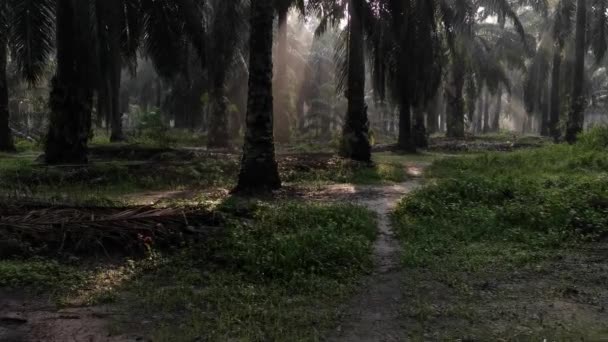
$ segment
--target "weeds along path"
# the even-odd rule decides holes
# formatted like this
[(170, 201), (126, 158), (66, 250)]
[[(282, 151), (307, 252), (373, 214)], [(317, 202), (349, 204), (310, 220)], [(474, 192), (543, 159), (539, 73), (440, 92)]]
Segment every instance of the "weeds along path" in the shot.
[[(394, 185), (378, 186), (332, 185), (318, 193), (318, 199), (337, 200), (346, 200), (363, 205), (377, 214), (377, 219), (379, 234), (374, 246), (374, 270), (365, 280), (361, 291), (346, 305), (340, 325), (329, 336), (328, 341), (401, 341), (408, 338), (400, 314), (402, 307), (402, 283), (404, 276), (400, 267), (400, 247), (391, 227), (390, 215), (402, 198), (420, 186), (420, 181), (414, 178), (407, 182)], [(408, 173), (415, 177), (420, 176), (423, 169), (422, 165), (408, 167)]]

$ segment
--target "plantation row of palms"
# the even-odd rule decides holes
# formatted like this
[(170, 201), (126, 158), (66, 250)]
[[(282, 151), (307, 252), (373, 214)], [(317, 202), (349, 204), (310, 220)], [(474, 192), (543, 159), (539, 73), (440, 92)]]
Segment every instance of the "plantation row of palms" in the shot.
[[(428, 131), (435, 131), (442, 110), (437, 104), (440, 97), (445, 106), (444, 122), (449, 137), (463, 138), (468, 127), (477, 132), (499, 129), (503, 91), (512, 92), (511, 72), (525, 74), (525, 101), (529, 113), (541, 113), (542, 133), (559, 139), (564, 125), (566, 141), (574, 142), (582, 127), (587, 100), (585, 59), (592, 50), (600, 63), (607, 49), (605, 0), (559, 0), (230, 0), (7, 0), (1, 6), (0, 43), (6, 52), (0, 54), (0, 150), (14, 150), (10, 132), (6, 73), (9, 54), (23, 80), (33, 84), (40, 82), (48, 64), (55, 63), (49, 103), (50, 123), (45, 143), (45, 159), (48, 164), (86, 163), (94, 107), (110, 126), (112, 141), (123, 141), (120, 98), (122, 70), (137, 70), (138, 55), (149, 59), (160, 78), (167, 80), (185, 80), (185, 90), (196, 89), (190, 68), (206, 73), (207, 81), (198, 83), (209, 93), (212, 106), (208, 135), (208, 147), (221, 148), (230, 145), (228, 81), (237, 62), (248, 59), (248, 95), (243, 160), (237, 191), (268, 190), (280, 187), (274, 148), (274, 142), (288, 143), (293, 122), (288, 114), (288, 14), (295, 9), (303, 16), (318, 19), (317, 36), (334, 29), (341, 33), (336, 49), (337, 86), (347, 99), (340, 150), (344, 157), (359, 161), (371, 161), (370, 125), (366, 100), (370, 88), (376, 100), (394, 103), (399, 112), (398, 146), (407, 152), (426, 146)], [(526, 15), (533, 18), (537, 24), (533, 32), (526, 32), (522, 19)], [(496, 113), (491, 119), (488, 108), (490, 93), (497, 98)], [(199, 101), (201, 92), (194, 91), (194, 101)], [(273, 63), (273, 46), (277, 54)]]

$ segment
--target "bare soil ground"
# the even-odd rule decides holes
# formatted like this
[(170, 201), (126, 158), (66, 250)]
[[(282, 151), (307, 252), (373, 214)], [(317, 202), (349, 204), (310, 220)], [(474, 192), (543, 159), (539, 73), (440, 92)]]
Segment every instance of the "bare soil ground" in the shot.
[[(400, 199), (420, 185), (416, 180), (397, 185), (380, 187), (365, 187), (355, 190), (356, 203), (363, 205), (377, 214), (379, 234), (374, 246), (374, 271), (365, 279), (361, 292), (344, 308), (344, 316), (341, 323), (328, 339), (330, 341), (401, 341), (408, 335), (401, 317), (401, 306), (403, 302), (403, 285), (404, 273), (400, 266), (400, 249), (390, 224), (390, 214)], [(325, 191), (325, 196), (340, 196), (346, 187), (333, 187)]]
[(608, 244), (595, 244), (580, 249), (562, 251), (559, 257), (528, 265), (517, 271), (496, 269), (470, 273), (445, 271), (441, 272), (418, 269), (404, 269), (403, 287), (402, 322), (407, 328), (410, 339), (418, 340), (505, 341), (526, 340), (545, 341), (608, 341)]
[(112, 311), (109, 307), (89, 307), (59, 309), (47, 299), (41, 298), (29, 298), (20, 294), (0, 292), (0, 341), (7, 342), (39, 341), (58, 342), (120, 342), (143, 341), (142, 337), (134, 335), (111, 336), (108, 332), (110, 317), (120, 314)]

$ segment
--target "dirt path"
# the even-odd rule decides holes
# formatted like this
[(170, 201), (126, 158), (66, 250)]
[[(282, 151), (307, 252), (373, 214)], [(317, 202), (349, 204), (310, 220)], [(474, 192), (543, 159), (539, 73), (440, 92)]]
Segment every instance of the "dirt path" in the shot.
[(0, 342), (14, 342), (37, 341), (60, 342), (124, 342), (143, 341), (142, 337), (125, 335), (113, 336), (108, 333), (108, 325), (111, 317), (119, 314), (106, 307), (83, 307), (59, 309), (48, 300), (27, 298), (13, 293), (0, 293)]
[[(346, 195), (350, 201), (363, 205), (377, 214), (379, 234), (374, 246), (374, 269), (364, 282), (363, 290), (351, 300), (345, 309), (345, 313), (341, 323), (328, 339), (328, 341), (401, 341), (407, 339), (407, 334), (403, 326), (403, 321), (400, 317), (403, 296), (402, 285), (404, 275), (400, 268), (400, 249), (399, 244), (391, 228), (390, 215), (395, 208), (399, 200), (415, 189), (420, 186), (420, 182), (415, 179), (402, 184), (386, 186), (367, 186), (339, 185), (331, 186), (321, 192), (322, 198), (343, 200)], [(408, 174), (415, 176), (421, 176), (422, 166), (409, 167)]]

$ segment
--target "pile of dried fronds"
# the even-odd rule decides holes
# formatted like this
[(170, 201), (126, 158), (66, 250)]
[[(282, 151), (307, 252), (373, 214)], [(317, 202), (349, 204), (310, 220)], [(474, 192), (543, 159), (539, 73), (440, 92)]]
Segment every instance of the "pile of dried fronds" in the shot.
[(211, 214), (195, 208), (163, 208), (143, 207), (121, 208), (79, 208), (57, 207), (44, 208), (8, 207), (0, 207), (0, 256), (36, 254), (78, 254), (117, 251), (131, 253), (144, 251), (152, 246), (166, 247), (176, 246), (194, 238), (198, 240), (218, 233), (219, 219)]

